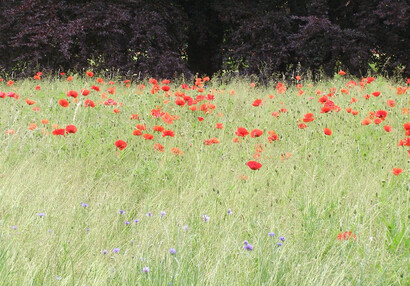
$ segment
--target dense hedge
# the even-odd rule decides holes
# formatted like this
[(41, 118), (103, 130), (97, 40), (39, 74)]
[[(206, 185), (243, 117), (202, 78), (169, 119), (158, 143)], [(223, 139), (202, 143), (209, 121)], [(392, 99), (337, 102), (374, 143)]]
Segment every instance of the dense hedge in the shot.
[(36, 0), (12, 0), (0, 2), (0, 72), (11, 73), (22, 76), (29, 76), (38, 70), (79, 70), (91, 68), (95, 71), (109, 71), (131, 76), (147, 76), (170, 77), (182, 74), (188, 76), (197, 73), (210, 75), (221, 70), (238, 72), (242, 74), (257, 74), (262, 78), (269, 78), (275, 74), (312, 71), (314, 75), (320, 71), (331, 76), (340, 68), (358, 76), (366, 74), (371, 63), (373, 69), (379, 72), (409, 76), (410, 16), (410, 5), (408, 1), (379, 0), (357, 1), (316, 0), (300, 1), (187, 0), (120, 0), (116, 1)]

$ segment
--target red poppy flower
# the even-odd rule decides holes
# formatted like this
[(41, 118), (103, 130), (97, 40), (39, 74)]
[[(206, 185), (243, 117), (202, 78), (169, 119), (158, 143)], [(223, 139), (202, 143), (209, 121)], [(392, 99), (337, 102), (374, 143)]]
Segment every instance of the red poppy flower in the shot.
[(372, 95), (376, 97), (380, 96), (381, 92), (379, 91), (375, 91), (377, 92), (373, 92)]
[(159, 126), (157, 125), (153, 127), (153, 130), (156, 132), (163, 132), (164, 131), (164, 127), (163, 126)]
[(216, 123), (216, 129), (223, 129), (223, 123)]
[(139, 136), (143, 134), (142, 133), (141, 130), (137, 129), (133, 131), (133, 135), (135, 136)]
[(250, 134), (250, 135), (252, 138), (259, 137), (263, 134), (263, 131), (258, 129), (255, 129), (251, 131)]
[(122, 150), (126, 148), (127, 147), (127, 143), (125, 141), (121, 140), (117, 140), (115, 143), (115, 146), (120, 150)]
[(95, 107), (95, 103), (91, 100), (89, 100), (89, 99), (85, 101), (84, 106), (84, 107), (88, 107), (89, 106), (93, 108)]
[(82, 89), (81, 92), (83, 96), (86, 96), (90, 94), (90, 91), (87, 89)]
[(204, 119), (203, 117), (198, 117), (198, 119), (201, 123)]
[(35, 104), (35, 101), (30, 99), (27, 99), (26, 102), (28, 105), (32, 105)]
[(69, 106), (69, 102), (65, 99), (60, 99), (59, 101), (59, 105), (63, 107), (68, 107)]
[(351, 240), (356, 241), (357, 238), (356, 235), (352, 234), (352, 232), (351, 231), (347, 232), (347, 231), (343, 233), (339, 233), (337, 237), (337, 240), (341, 241), (353, 239)]
[(167, 137), (165, 136), (174, 137), (175, 135), (175, 133), (171, 130), (164, 130), (162, 134), (162, 137)]
[(323, 106), (321, 109), (321, 113), (327, 113), (331, 111), (331, 108), (328, 106)]
[(361, 123), (361, 125), (368, 125), (372, 123), (372, 120), (369, 118), (364, 118)]
[(67, 125), (65, 129), (66, 133), (76, 133), (77, 131), (77, 130), (76, 126), (72, 125)]
[(161, 144), (158, 143), (154, 144), (154, 149), (160, 152), (163, 152), (164, 150), (164, 146)]
[(321, 97), (320, 97), (318, 101), (320, 102), (318, 103), (322, 103), (322, 104), (326, 102), (328, 99), (328, 97), (327, 96), (323, 96)]
[(403, 172), (404, 171), (400, 168), (393, 168), (392, 173), (397, 176)]
[(307, 125), (303, 123), (299, 124), (298, 127), (299, 129), (303, 129), (307, 128)]
[(308, 113), (304, 115), (303, 122), (309, 122), (314, 121), (313, 114), (314, 113)]
[(332, 133), (331, 129), (327, 128), (324, 128), (323, 130), (325, 134), (326, 135), (330, 136)]
[(65, 134), (66, 130), (64, 129), (56, 129), (51, 133), (54, 135), (60, 135), (65, 136)]
[(71, 90), (67, 92), (67, 96), (70, 97), (72, 97), (77, 98), (78, 96), (78, 92), (76, 91)]
[(152, 140), (154, 137), (154, 135), (150, 134), (146, 133), (148, 134), (144, 134), (143, 137), (145, 140)]
[(395, 107), (395, 101), (393, 100), (387, 100), (387, 105), (390, 107)]
[(380, 110), (376, 112), (375, 116), (381, 119), (382, 120), (384, 120), (387, 116), (388, 113), (384, 110)]
[(399, 86), (398, 88), (397, 86), (396, 93), (398, 95), (402, 95), (406, 93), (407, 89), (407, 88), (403, 86)]
[(185, 101), (183, 99), (179, 98), (178, 97), (175, 101), (175, 104), (181, 106), (182, 108), (185, 104)]
[(257, 170), (261, 168), (262, 166), (263, 165), (258, 162), (254, 161), (249, 161), (247, 164), (249, 168), (253, 170)]
[(170, 90), (170, 87), (166, 85), (165, 85), (161, 87), (162, 90), (166, 92)]
[(404, 123), (403, 126), (406, 131), (409, 131), (410, 129), (410, 122), (406, 122), (408, 123)]
[(98, 86), (92, 85), (91, 88), (92, 89), (98, 92), (100, 91), (100, 88)]
[(279, 139), (278, 135), (276, 133), (272, 133), (274, 134), (271, 134), (268, 138), (269, 143), (272, 143), (272, 141), (278, 141)]
[(244, 137), (248, 135), (249, 133), (246, 128), (240, 127), (239, 126), (236, 132), (235, 130), (235, 134), (240, 137)]
[(388, 125), (386, 125), (385, 124), (384, 129), (386, 132), (391, 132), (392, 131), (392, 127)]
[(86, 72), (87, 76), (89, 76), (91, 79), (94, 75), (94, 73), (90, 71), (88, 71)]
[(146, 130), (147, 129), (146, 125), (139, 124), (135, 126), (137, 127), (136, 128), (140, 130)]
[(261, 99), (257, 99), (251, 104), (256, 107), (264, 105), (262, 103), (262, 100)]
[(338, 74), (343, 76), (347, 74), (342, 70), (341, 69), (338, 73)]

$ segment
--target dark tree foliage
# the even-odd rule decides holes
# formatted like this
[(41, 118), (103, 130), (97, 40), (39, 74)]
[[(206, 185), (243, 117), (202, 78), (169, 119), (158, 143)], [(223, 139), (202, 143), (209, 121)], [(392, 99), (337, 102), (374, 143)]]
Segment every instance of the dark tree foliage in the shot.
[(113, 5), (111, 1), (83, 1), (28, 0), (24, 1), (14, 1), (6, 7), (1, 7), (1, 18), (8, 19), (0, 24), (0, 40), (3, 44), (0, 48), (0, 64), (8, 71), (16, 69), (26, 75), (30, 75), (39, 68), (46, 70), (59, 68), (63, 70), (74, 69), (79, 70), (90, 67), (101, 71), (114, 69), (125, 75), (129, 72), (143, 76), (169, 77), (183, 73), (190, 75), (186, 62), (181, 57), (187, 38), (183, 28), (186, 24), (184, 12), (178, 7), (171, 5), (165, 6), (159, 1), (147, 1), (139, 0), (117, 1)]
[(21, 76), (30, 76), (38, 70), (62, 71), (91, 69), (102, 72), (108, 71), (130, 76), (134, 75), (139, 77), (152, 76), (165, 78), (183, 74), (188, 77), (194, 74), (210, 75), (221, 70), (238, 72), (245, 75), (257, 74), (260, 79), (267, 80), (278, 74), (311, 71), (314, 76), (322, 72), (330, 76), (340, 68), (358, 76), (366, 75), (370, 68), (369, 63), (377, 71), (391, 75), (398, 74), (409, 77), (410, 15), (410, 5), (408, 0), (370, 0), (366, 1), (352, 0), (311, 0), (305, 1), (285, 0), (149, 0), (10, 0), (0, 2), (0, 72), (14, 73)]

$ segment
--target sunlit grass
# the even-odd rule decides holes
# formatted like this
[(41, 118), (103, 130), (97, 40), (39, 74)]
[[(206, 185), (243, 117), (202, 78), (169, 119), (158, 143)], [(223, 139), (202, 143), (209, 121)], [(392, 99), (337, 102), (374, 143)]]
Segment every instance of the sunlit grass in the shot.
[[(182, 82), (171, 83), (171, 96), (161, 90), (153, 96), (148, 80), (144, 91), (135, 82), (129, 87), (117, 79), (115, 94), (102, 98), (109, 85), (76, 76), (73, 81), (43, 79), (18, 81), (12, 86), (0, 82), (0, 91), (18, 93), (21, 99), (0, 98), (0, 280), (2, 285), (296, 285), (405, 285), (410, 283), (409, 195), (410, 185), (408, 147), (398, 147), (399, 140), (405, 138), (403, 124), (410, 121), (408, 114), (403, 114), (403, 108), (409, 108), (409, 93), (396, 95), (396, 86), (402, 85), (379, 78), (362, 89), (358, 86), (349, 88), (350, 95), (339, 93), (348, 80), (340, 77), (331, 81), (314, 83), (302, 81), (304, 93), (300, 97), (294, 81), (283, 94), (277, 94), (275, 85), (250, 87), (247, 80), (235, 80), (227, 84), (218, 84), (217, 79), (206, 84), (204, 95), (215, 94), (215, 110), (210, 114), (175, 105), (174, 93)], [(337, 89), (336, 95), (330, 98), (342, 111), (323, 113), (318, 99), (333, 87)], [(264, 134), (258, 138), (245, 137), (238, 143), (233, 142), (238, 127), (263, 130)], [(379, 110), (386, 110), (389, 116), (380, 124), (361, 125), (362, 119)], [(151, 110), (157, 107), (180, 118), (170, 125), (151, 115)], [(54, 137), (52, 124), (77, 126), (77, 133)], [(132, 134), (136, 124), (145, 124), (154, 137), (151, 141)], [(77, 103), (65, 95), (70, 90), (80, 91), (83, 87), (92, 91), (87, 97), (79, 95)], [(175, 131), (175, 137), (163, 137), (151, 129), (156, 124)], [(297, 128), (305, 113), (313, 112), (315, 120), (305, 129)], [(337, 234), (352, 231), (358, 240), (337, 241)], [(245, 164), (252, 159), (262, 164), (262, 168), (254, 172)], [(128, 146), (120, 152), (113, 143), (121, 138)], [(268, 131), (275, 131), (280, 140), (268, 143)], [(262, 143), (266, 149), (255, 159), (255, 145)], [(62, 97), (70, 101), (70, 107), (64, 108), (57, 103)], [(208, 146), (203, 141), (217, 137), (221, 143)], [(365, 100), (363, 96), (379, 90), (382, 95)], [(116, 100), (117, 106), (104, 106), (107, 97)], [(85, 99), (94, 100), (96, 108), (84, 107)], [(396, 177), (391, 171), (395, 167), (403, 168), (403, 173)], [(153, 149), (155, 142), (164, 145), (164, 153)], [(270, 114), (284, 108), (288, 111), (276, 118)], [(243, 248), (244, 239), (254, 247), (251, 252)], [(360, 112), (355, 116), (345, 111), (348, 106)], [(264, 106), (251, 106), (255, 99), (262, 99)], [(325, 126), (333, 131), (331, 137), (322, 133)], [(195, 99), (198, 91), (190, 90), (184, 92)], [(394, 109), (385, 103), (388, 99), (396, 100)], [(184, 153), (178, 156), (170, 150), (178, 147)], [(38, 129), (28, 130), (29, 123), (37, 123)], [(388, 133), (383, 128), (384, 124), (392, 126), (393, 131)], [(91, 90), (91, 85), (99, 85), (101, 92)], [(131, 114), (139, 114), (139, 120), (130, 120)], [(36, 103), (30, 106), (25, 102), (27, 97)], [(215, 129), (216, 123), (223, 123), (224, 129)], [(50, 124), (42, 125), (41, 119), (48, 119)], [(168, 252), (172, 248), (176, 250), (175, 256)], [(350, 103), (353, 96), (360, 101)], [(35, 105), (41, 109), (36, 112), (32, 110)], [(5, 134), (11, 128), (15, 134)], [(122, 112), (113, 113), (115, 107)]]

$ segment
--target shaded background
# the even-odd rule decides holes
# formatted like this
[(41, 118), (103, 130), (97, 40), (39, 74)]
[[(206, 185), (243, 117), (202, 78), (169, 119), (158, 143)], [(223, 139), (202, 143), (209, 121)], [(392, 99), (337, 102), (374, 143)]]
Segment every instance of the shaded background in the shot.
[(332, 76), (339, 68), (361, 77), (369, 72), (392, 76), (410, 77), (409, 62), (410, 32), (409, 28), (410, 8), (409, 1), (354, 1), (315, 0), (305, 1), (178, 0), (124, 0), (114, 1), (37, 0), (15, 1), (0, 1), (0, 74), (11, 74), (17, 77), (31, 76), (36, 72), (80, 71), (91, 69), (96, 72), (115, 74), (136, 78), (149, 76), (169, 78), (183, 74), (187, 77), (197, 74), (201, 75), (224, 74), (257, 75), (262, 82), (278, 75), (311, 72), (314, 79), (321, 75)]

